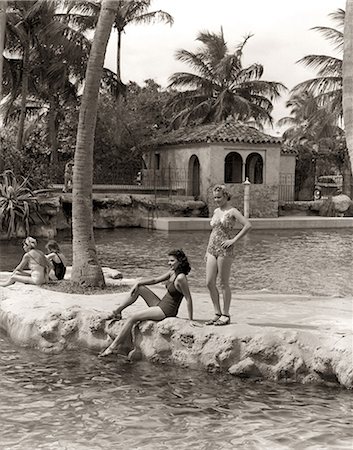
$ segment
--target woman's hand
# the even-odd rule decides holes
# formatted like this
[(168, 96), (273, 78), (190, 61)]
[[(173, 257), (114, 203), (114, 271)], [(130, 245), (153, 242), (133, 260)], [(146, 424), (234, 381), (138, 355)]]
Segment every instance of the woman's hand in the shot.
[(223, 249), (227, 249), (233, 246), (234, 243), (233, 240), (225, 240), (227, 241), (223, 241), (221, 244), (221, 246)]

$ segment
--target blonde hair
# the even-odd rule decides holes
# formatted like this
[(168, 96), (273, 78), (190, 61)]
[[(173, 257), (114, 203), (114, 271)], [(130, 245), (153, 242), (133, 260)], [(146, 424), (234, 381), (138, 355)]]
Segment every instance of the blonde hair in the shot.
[(37, 240), (34, 238), (29, 236), (25, 239), (24, 243), (30, 247), (34, 249), (35, 248), (37, 247)]
[(218, 184), (213, 187), (213, 194), (218, 193), (220, 193), (229, 200), (231, 199), (231, 195), (229, 191), (228, 190), (225, 185)]

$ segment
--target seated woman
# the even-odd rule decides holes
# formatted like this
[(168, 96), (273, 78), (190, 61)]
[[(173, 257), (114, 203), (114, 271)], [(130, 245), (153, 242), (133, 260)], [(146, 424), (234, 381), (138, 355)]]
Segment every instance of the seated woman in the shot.
[[(23, 248), (25, 252), (19, 265), (15, 268), (10, 277), (5, 283), (0, 284), (0, 286), (5, 287), (14, 284), (15, 282), (19, 282), (27, 284), (40, 285), (48, 282), (49, 278), (50, 264), (42, 251), (36, 248), (37, 246), (37, 240), (31, 237), (27, 237), (23, 243)], [(23, 270), (28, 267), (29, 271)]]
[(46, 257), (51, 263), (53, 267), (52, 268), (49, 274), (49, 278), (52, 280), (61, 280), (64, 278), (66, 271), (66, 261), (65, 257), (61, 251), (58, 243), (54, 240), (49, 240), (46, 246), (48, 253)]
[[(105, 357), (114, 352), (130, 337), (133, 326), (138, 322), (146, 320), (160, 321), (168, 317), (174, 317), (176, 316), (183, 297), (186, 297), (189, 319), (193, 321), (193, 311), (192, 298), (190, 292), (186, 275), (190, 272), (191, 268), (185, 253), (181, 250), (173, 250), (168, 253), (168, 263), (170, 270), (162, 276), (149, 279), (143, 279), (134, 285), (127, 298), (113, 313), (111, 317), (117, 319), (121, 319), (121, 312), (128, 306), (135, 302), (140, 295), (145, 300), (149, 308), (134, 314), (127, 319), (120, 333), (110, 345), (109, 347), (99, 354), (99, 357)], [(165, 281), (167, 292), (162, 300), (145, 285), (153, 285)]]

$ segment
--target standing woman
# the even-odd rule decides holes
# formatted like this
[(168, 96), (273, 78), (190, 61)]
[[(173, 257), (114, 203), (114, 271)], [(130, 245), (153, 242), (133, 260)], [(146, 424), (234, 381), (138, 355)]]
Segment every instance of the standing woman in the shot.
[[(193, 307), (192, 300), (186, 275), (190, 272), (191, 268), (185, 253), (181, 250), (173, 250), (168, 253), (168, 263), (170, 270), (163, 275), (155, 278), (143, 279), (137, 282), (133, 287), (125, 301), (113, 312), (112, 317), (120, 321), (122, 311), (127, 307), (135, 302), (140, 295), (147, 304), (147, 308), (130, 316), (126, 321), (120, 333), (110, 345), (109, 347), (99, 354), (99, 357), (105, 357), (116, 351), (118, 347), (122, 344), (130, 337), (133, 326), (138, 322), (147, 320), (160, 321), (168, 317), (176, 317), (182, 300), (185, 296), (190, 321), (193, 321)], [(162, 300), (146, 286), (164, 282), (166, 282), (165, 286), (167, 291)]]
[[(18, 266), (15, 268), (10, 277), (5, 283), (0, 284), (0, 286), (5, 287), (14, 284), (15, 282), (19, 282), (27, 284), (40, 285), (48, 282), (49, 278), (50, 264), (42, 251), (37, 248), (37, 242), (35, 238), (31, 237), (27, 237), (23, 242), (23, 249), (25, 252)], [(30, 271), (24, 271), (27, 266)]]
[[(231, 292), (229, 282), (231, 267), (233, 260), (236, 255), (235, 243), (245, 235), (250, 230), (251, 226), (249, 220), (242, 215), (237, 209), (230, 204), (231, 195), (224, 185), (216, 185), (213, 189), (213, 195), (215, 203), (217, 207), (210, 222), (212, 229), (207, 249), (206, 276), (206, 282), (213, 304), (215, 316), (205, 324), (208, 325), (226, 325), (230, 323), (230, 316), (229, 312), (231, 300)], [(220, 297), (217, 285), (217, 277), (219, 274), (223, 301), (223, 313), (220, 304)], [(236, 234), (235, 229), (237, 221), (242, 225), (242, 229)]]

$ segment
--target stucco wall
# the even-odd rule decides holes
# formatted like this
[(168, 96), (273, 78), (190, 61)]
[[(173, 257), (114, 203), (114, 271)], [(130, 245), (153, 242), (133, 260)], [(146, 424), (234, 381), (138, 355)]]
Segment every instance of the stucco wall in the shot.
[[(254, 184), (250, 186), (250, 202), (249, 209), (250, 217), (254, 218), (271, 217), (278, 217), (278, 186), (274, 185), (256, 185)], [(231, 200), (231, 204), (243, 213), (244, 211), (244, 186), (241, 184), (228, 184), (227, 186), (232, 196)], [(212, 192), (212, 187), (209, 187), (207, 194), (207, 203), (209, 207), (210, 216), (212, 215), (215, 208)]]

